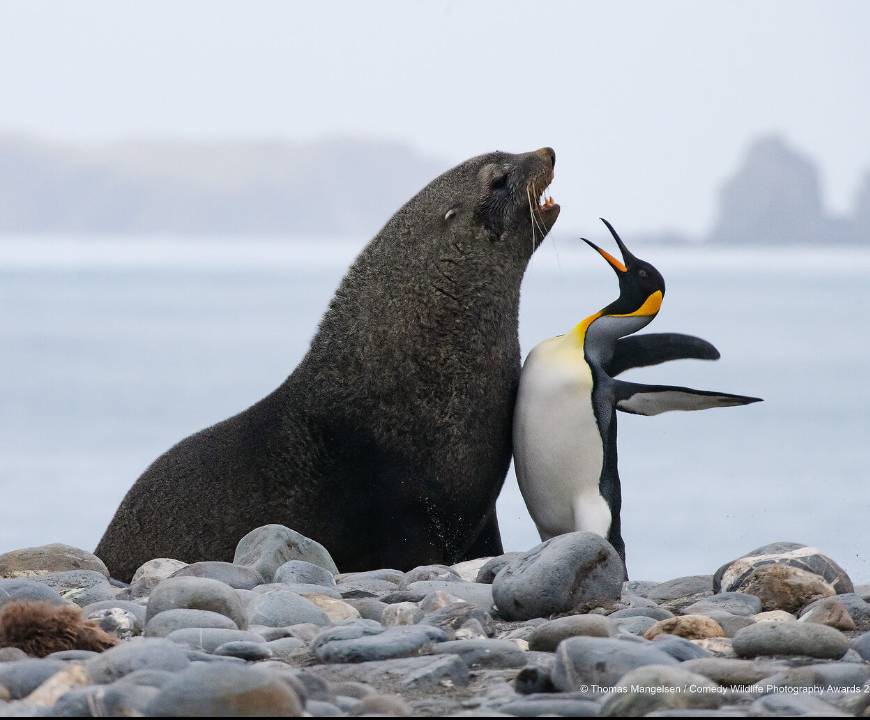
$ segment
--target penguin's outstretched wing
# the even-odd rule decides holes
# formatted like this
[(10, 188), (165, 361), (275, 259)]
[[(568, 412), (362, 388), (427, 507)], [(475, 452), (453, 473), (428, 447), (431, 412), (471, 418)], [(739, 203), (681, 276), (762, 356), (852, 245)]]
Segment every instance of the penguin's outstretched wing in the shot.
[(671, 411), (691, 411), (722, 407), (739, 406), (761, 401), (761, 398), (737, 395), (712, 391), (703, 391), (685, 387), (661, 385), (650, 385), (614, 380), (615, 406), (618, 410), (629, 413), (649, 416)]
[(612, 357), (604, 369), (610, 377), (615, 377), (624, 371), (632, 368), (650, 366), (673, 360), (690, 359), (717, 360), (720, 356), (719, 351), (710, 343), (698, 337), (677, 333), (649, 333), (620, 338), (616, 343)]

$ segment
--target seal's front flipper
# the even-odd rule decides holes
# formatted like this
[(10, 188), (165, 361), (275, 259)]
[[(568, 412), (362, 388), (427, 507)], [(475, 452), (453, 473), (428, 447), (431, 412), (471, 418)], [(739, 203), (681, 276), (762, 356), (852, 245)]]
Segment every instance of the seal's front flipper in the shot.
[(698, 337), (677, 333), (649, 333), (621, 338), (616, 343), (612, 358), (604, 367), (607, 374), (614, 377), (628, 369), (654, 365), (673, 360), (688, 359), (718, 360), (720, 356), (719, 351), (710, 343)]
[(615, 405), (618, 410), (629, 413), (649, 416), (671, 411), (690, 411), (744, 405), (761, 401), (761, 398), (737, 395), (712, 391), (704, 391), (684, 387), (661, 385), (649, 385), (615, 380), (614, 385), (616, 401)]

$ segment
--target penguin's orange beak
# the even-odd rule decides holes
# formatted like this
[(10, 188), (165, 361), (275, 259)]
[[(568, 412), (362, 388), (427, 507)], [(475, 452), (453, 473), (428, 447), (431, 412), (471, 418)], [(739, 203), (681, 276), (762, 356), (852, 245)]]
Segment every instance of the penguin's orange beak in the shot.
[(613, 256), (587, 239), (582, 238), (584, 242), (585, 242), (597, 252), (612, 266), (614, 270), (620, 273), (626, 273), (627, 269), (624, 263), (617, 259)]

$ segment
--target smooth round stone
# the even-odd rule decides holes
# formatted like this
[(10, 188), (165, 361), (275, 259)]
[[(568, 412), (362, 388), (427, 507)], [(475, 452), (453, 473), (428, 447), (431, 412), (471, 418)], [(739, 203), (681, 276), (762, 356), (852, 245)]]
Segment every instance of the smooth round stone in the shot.
[(98, 557), (87, 551), (71, 546), (59, 543), (20, 549), (0, 554), (0, 577), (11, 578), (78, 570), (94, 571), (108, 577), (109, 573), (107, 567)]
[(313, 717), (322, 717), (343, 716), (344, 712), (336, 704), (315, 700), (310, 700), (305, 704), (306, 712)]
[(345, 573), (338, 574), (335, 579), (338, 583), (351, 582), (370, 579), (387, 581), (392, 583), (397, 586), (401, 583), (405, 576), (403, 571), (392, 569), (379, 569), (379, 570)]
[(267, 643), (262, 643), (246, 641), (231, 641), (218, 646), (213, 652), (216, 655), (235, 657), (248, 661), (256, 661), (269, 659), (273, 657), (273, 653)]
[(618, 600), (621, 594), (624, 572), (624, 566), (616, 551), (602, 537), (590, 532), (574, 532), (551, 538), (510, 563), (496, 577), (491, 587), (494, 600), (500, 614), (509, 620), (523, 620), (588, 608)]
[(273, 581), (279, 583), (320, 585), (328, 587), (334, 587), (336, 583), (334, 574), (328, 570), (316, 564), (300, 560), (291, 560), (284, 563), (276, 569)]
[(65, 669), (66, 664), (63, 660), (49, 659), (27, 659), (0, 663), (0, 686), (7, 689), (12, 700), (23, 698), (30, 694), (46, 680), (58, 672)]
[(794, 688), (827, 688), (862, 687), (867, 681), (870, 676), (870, 670), (865, 663), (834, 662), (822, 664), (816, 664), (785, 669), (765, 679), (765, 684), (777, 687)]
[(240, 665), (214, 665), (206, 664), (193, 666), (179, 676), (171, 683), (167, 684), (147, 708), (145, 715), (156, 716), (299, 716), (303, 713), (302, 704), (293, 689), (278, 675), (257, 668)]
[(479, 572), (486, 563), (493, 559), (492, 557), (484, 557), (460, 562), (453, 565), (449, 568), (453, 573), (459, 576), (461, 580), (468, 582), (477, 582), (477, 576)]
[(117, 599), (138, 601), (143, 599), (146, 601), (151, 592), (164, 578), (154, 577), (144, 577), (131, 584), (116, 595)]
[(490, 668), (507, 668), (524, 667), (526, 663), (525, 653), (511, 640), (480, 639), (478, 640), (458, 640), (442, 642), (434, 646), (431, 651), (432, 654), (451, 654), (458, 655), (469, 668), (475, 667)]
[(662, 608), (654, 607), (650, 608), (646, 607), (634, 607), (632, 608), (627, 608), (616, 611), (607, 616), (610, 620), (633, 617), (647, 617), (657, 621), (674, 617), (674, 614), (667, 610)]
[(754, 616), (738, 615), (734, 615), (726, 612), (710, 611), (706, 616), (718, 623), (724, 632), (726, 637), (733, 638), (739, 630), (755, 623)]
[(214, 628), (235, 630), (239, 629), (234, 621), (225, 615), (211, 611), (185, 608), (176, 608), (161, 612), (151, 618), (146, 625), (144, 634), (149, 637), (166, 637), (176, 630), (188, 628)]
[(578, 636), (609, 637), (611, 633), (611, 625), (606, 617), (591, 614), (567, 616), (549, 621), (535, 627), (528, 638), (529, 649), (539, 651), (555, 651), (560, 642), (566, 638)]
[(475, 580), (478, 583), (483, 583), (492, 584), (496, 575), (511, 562), (521, 557), (523, 553), (517, 552), (509, 552), (489, 559), (480, 569)]
[(561, 697), (556, 694), (548, 696), (540, 696), (532, 698), (523, 698), (510, 701), (499, 708), (500, 712), (510, 715), (524, 717), (558, 716), (569, 717), (597, 717), (600, 706), (595, 701), (571, 697)]
[(142, 685), (159, 688), (162, 687), (175, 678), (175, 673), (161, 670), (149, 669), (141, 669), (128, 674), (116, 681), (115, 684), (131, 684)]
[(151, 669), (178, 672), (188, 667), (190, 663), (185, 652), (176, 644), (164, 639), (135, 638), (105, 651), (86, 663), (86, 669), (95, 683), (104, 684), (112, 682), (134, 671), (145, 669)]
[(360, 598), (358, 599), (347, 599), (346, 602), (357, 610), (362, 618), (381, 622), (385, 610), (389, 605), (373, 598)]
[(619, 690), (608, 695), (601, 707), (601, 715), (607, 717), (640, 717), (656, 711), (710, 709), (718, 708), (723, 703), (723, 695), (718, 691), (718, 686), (707, 678), (687, 671), (679, 667), (665, 666), (649, 666), (631, 670), (620, 680), (617, 686)]
[(415, 582), (428, 581), (455, 582), (463, 582), (463, 578), (448, 567), (447, 565), (431, 565), (419, 566), (407, 572), (400, 583), (400, 588), (405, 589)]
[(10, 601), (23, 601), (27, 600), (49, 602), (55, 604), (61, 604), (65, 602), (59, 593), (52, 588), (39, 583), (18, 579), (6, 580), (0, 579), (0, 607)]
[(184, 645), (195, 650), (211, 653), (218, 647), (226, 643), (237, 641), (260, 643), (265, 643), (265, 638), (251, 631), (216, 628), (186, 628), (173, 631), (165, 638), (174, 643)]
[(476, 606), (483, 610), (488, 611), (493, 607), (493, 589), (491, 585), (480, 583), (456, 582), (450, 581), (431, 580), (427, 581), (419, 581), (409, 584), (408, 589), (414, 592), (419, 592), (427, 594), (434, 592), (442, 591)]
[(808, 623), (757, 623), (739, 631), (733, 639), (733, 649), (738, 656), (744, 657), (794, 655), (833, 659), (841, 659), (849, 648), (847, 639), (840, 631), (827, 626)]
[(441, 628), (449, 634), (457, 631), (468, 623), (471, 619), (477, 620), (488, 635), (493, 632), (493, 621), (489, 613), (475, 605), (463, 601), (459, 601), (439, 608), (426, 614), (421, 623)]
[(647, 665), (670, 665), (678, 662), (675, 658), (651, 644), (610, 638), (588, 637), (573, 637), (565, 640), (558, 646), (551, 675), (554, 686), (559, 690), (565, 692), (575, 691), (583, 684), (591, 685), (595, 684), (606, 687), (614, 685), (630, 670)]
[(805, 694), (769, 694), (757, 699), (748, 709), (750, 716), (759, 717), (783, 716), (787, 717), (810, 716), (818, 717), (833, 716), (841, 716), (845, 715), (834, 706), (817, 697)]
[(370, 579), (354, 580), (349, 580), (338, 583), (336, 588), (343, 599), (360, 598), (377, 598), (396, 592), (397, 586), (393, 583), (387, 580), (371, 578)]
[(384, 626), (407, 625), (412, 625), (423, 619), (424, 611), (416, 603), (405, 602), (387, 605), (383, 612), (380, 621)]
[(764, 611), (753, 616), (753, 619), (757, 622), (792, 622), (796, 621), (796, 617), (792, 614), (782, 610), (774, 610), (770, 611)]
[(263, 594), (276, 591), (276, 590), (293, 592), (306, 598), (312, 595), (327, 596), (341, 601), (343, 598), (338, 586), (331, 586), (300, 583), (272, 583), (259, 586), (252, 591), (258, 594)]
[(99, 655), (97, 651), (73, 649), (75, 650), (68, 650), (55, 652), (48, 655), (46, 659), (60, 660), (70, 662), (83, 662)]
[[(487, 639), (488, 635), (483, 626), (477, 619), (471, 618), (462, 625), (455, 633), (455, 640)], [(528, 643), (526, 641), (525, 646), (527, 650)]]
[(661, 634), (670, 634), (689, 639), (704, 639), (714, 637), (724, 637), (725, 633), (721, 626), (714, 620), (704, 615), (684, 615), (655, 622), (643, 635), (649, 641)]
[(304, 598), (321, 610), (327, 617), (331, 623), (339, 623), (351, 620), (359, 619), (361, 616), (357, 610), (346, 602), (327, 595), (320, 594), (306, 595)]
[(254, 529), (242, 538), (237, 545), (233, 561), (234, 564), (249, 567), (259, 573), (267, 583), (272, 581), (276, 571), (281, 565), (290, 560), (301, 560), (321, 566), (333, 574), (337, 574), (338, 570), (328, 551), (320, 544), (282, 525), (272, 524)]
[(24, 651), (16, 647), (10, 647), (0, 647), (0, 663), (4, 663), (28, 659), (30, 658)]
[(351, 715), (356, 716), (391, 716), (406, 717), (412, 715), (412, 711), (409, 705), (400, 697), (396, 695), (368, 695), (360, 700), (352, 706)]
[(302, 623), (310, 623), (318, 625), (329, 625), (329, 619), (325, 613), (314, 604), (297, 594), (289, 591), (274, 591), (262, 595), (250, 603), (247, 609), (248, 621), (252, 624), (265, 625), (271, 627), (280, 627)]
[(233, 620), (239, 628), (243, 629), (248, 625), (238, 594), (226, 584), (209, 578), (189, 577), (175, 577), (163, 580), (153, 590), (149, 598), (146, 617), (148, 621), (158, 614), (167, 610), (183, 608), (213, 611), (226, 616)]
[(799, 621), (826, 625), (845, 632), (850, 632), (856, 630), (856, 625), (845, 606), (837, 601), (833, 596), (819, 601), (806, 611), (801, 613)]
[(362, 624), (370, 621), (358, 621), (353, 625), (345, 625), (326, 630), (317, 637), (312, 645), (312, 650), (317, 658), (323, 663), (354, 663), (407, 657), (426, 653), (437, 643), (448, 639), (443, 631), (432, 626), (420, 625), (394, 627), (384, 630), (380, 628)]
[[(681, 662), (696, 659), (710, 657), (711, 653), (697, 642), (673, 635), (661, 634), (656, 637), (652, 642), (653, 646), (657, 649), (666, 653)], [(700, 641), (701, 642), (711, 642), (710, 640)]]
[(186, 563), (174, 559), (166, 558), (156, 558), (143, 563), (135, 572), (131, 580), (131, 585), (135, 584), (140, 581), (150, 579), (159, 581), (167, 578), (180, 569), (186, 566)]
[(625, 607), (625, 609), (645, 608), (652, 609), (658, 609), (657, 604), (653, 601), (639, 595), (628, 593), (627, 594), (623, 588), (619, 603)]
[(288, 661), (297, 656), (305, 652), (306, 647), (306, 643), (299, 639), (292, 637), (285, 637), (267, 642), (265, 645), (274, 657), (280, 660)]
[[(834, 596), (832, 599), (845, 607), (857, 630), (864, 631), (870, 630), (870, 603), (866, 602), (863, 597), (856, 593), (847, 593)], [(809, 604), (802, 608), (799, 614), (802, 617), (827, 599), (823, 598)]]
[(866, 661), (870, 661), (870, 632), (866, 632), (854, 638), (850, 642), (850, 647), (854, 650)]
[(29, 581), (43, 584), (59, 593), (64, 600), (70, 601), (82, 607), (101, 601), (114, 599), (115, 595), (113, 589), (106, 576), (100, 572), (92, 570), (73, 570), (30, 576)]
[(624, 618), (613, 621), (614, 627), (619, 634), (629, 634), (637, 636), (642, 636), (651, 628), (655, 626), (658, 622), (649, 617), (639, 616)]
[(682, 614), (696, 614), (705, 615), (709, 612), (726, 612), (733, 615), (752, 616), (762, 611), (762, 604), (760, 599), (754, 595), (741, 592), (723, 592), (705, 598), (682, 609)]
[(190, 564), (176, 570), (170, 577), (197, 577), (213, 579), (226, 584), (232, 588), (246, 590), (251, 589), (264, 582), (262, 577), (255, 571), (247, 567), (232, 564), (227, 562), (213, 561), (203, 561)]
[(676, 612), (685, 607), (713, 594), (713, 578), (709, 575), (696, 575), (675, 578), (657, 585), (648, 591), (646, 597), (660, 605), (664, 605), (666, 609)]

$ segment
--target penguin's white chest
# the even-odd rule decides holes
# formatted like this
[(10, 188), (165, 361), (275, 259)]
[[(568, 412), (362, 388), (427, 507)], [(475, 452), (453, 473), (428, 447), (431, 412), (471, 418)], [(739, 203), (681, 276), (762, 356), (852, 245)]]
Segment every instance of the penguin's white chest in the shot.
[(604, 462), (604, 447), (592, 404), (593, 376), (580, 348), (568, 338), (560, 337), (541, 342), (529, 355), (523, 367), (514, 417), (514, 457), (518, 483), (530, 513), (543, 539), (575, 530), (591, 531), (606, 537), (611, 523), (611, 514), (606, 500), (600, 495), (599, 484)]

